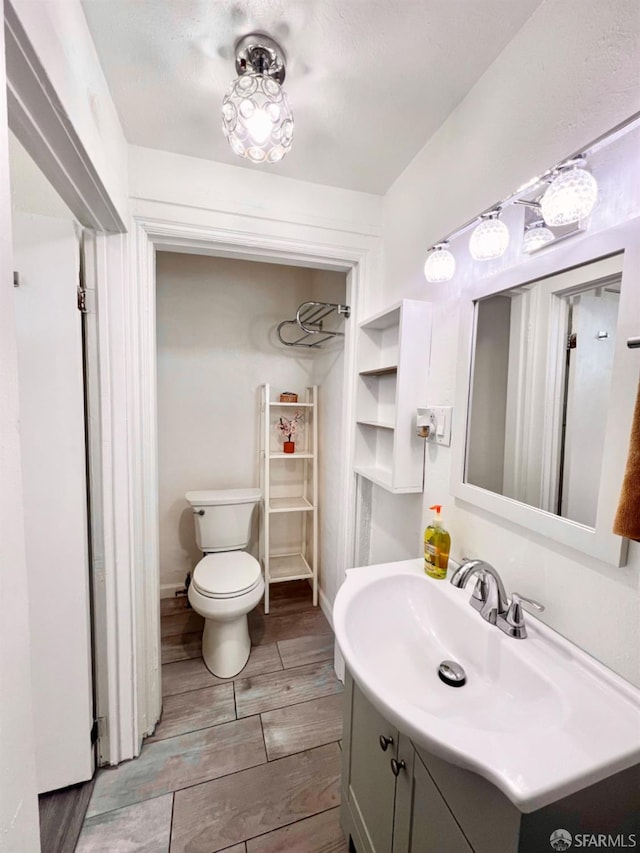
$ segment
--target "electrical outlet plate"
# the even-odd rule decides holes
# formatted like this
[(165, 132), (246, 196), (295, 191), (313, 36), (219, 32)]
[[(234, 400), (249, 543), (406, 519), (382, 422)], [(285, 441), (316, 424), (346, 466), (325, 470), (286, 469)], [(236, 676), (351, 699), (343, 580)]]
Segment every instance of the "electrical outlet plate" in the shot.
[(427, 439), (434, 443), (445, 446), (450, 446), (451, 442), (452, 407), (436, 406), (431, 406), (426, 409), (427, 416), (436, 424), (435, 434)]

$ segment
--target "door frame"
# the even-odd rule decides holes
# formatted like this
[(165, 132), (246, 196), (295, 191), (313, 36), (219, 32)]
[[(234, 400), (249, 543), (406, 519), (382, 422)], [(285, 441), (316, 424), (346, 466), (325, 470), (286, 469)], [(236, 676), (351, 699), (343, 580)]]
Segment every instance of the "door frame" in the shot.
[[(130, 650), (118, 642), (123, 626), (120, 613), (127, 614), (128, 592), (125, 581), (128, 570), (125, 547), (127, 534), (116, 499), (118, 474), (112, 458), (122, 454), (121, 442), (114, 432), (109, 405), (113, 380), (108, 355), (112, 318), (107, 311), (89, 315), (88, 329), (92, 351), (101, 353), (99, 363), (92, 363), (99, 392), (91, 397), (86, 415), (90, 442), (101, 449), (94, 459), (90, 485), (92, 506), (102, 508), (90, 518), (93, 542), (104, 542), (104, 552), (91, 554), (91, 581), (93, 600), (96, 716), (101, 718), (97, 746), (99, 763), (116, 763), (133, 755), (131, 738), (123, 724), (132, 695)], [(66, 113), (27, 35), (10, 3), (3, 4), (4, 18), (8, 126), (81, 224), (91, 230), (84, 236), (96, 250), (94, 254), (105, 299), (124, 261), (126, 249), (125, 226)]]
[[(137, 732), (139, 739), (153, 731), (161, 710), (161, 681), (159, 603), (160, 599), (157, 432), (156, 329), (155, 303), (156, 295), (155, 253), (159, 250), (335, 270), (347, 273), (347, 301), (351, 307), (353, 326), (346, 329), (345, 344), (343, 422), (339, 445), (343, 450), (340, 493), (339, 573), (352, 565), (354, 556), (356, 495), (353, 468), (354, 442), (354, 383), (356, 356), (356, 324), (361, 314), (362, 296), (373, 275), (379, 249), (378, 240), (344, 232), (341, 245), (327, 242), (326, 227), (307, 226), (307, 236), (303, 239), (286, 236), (287, 228), (277, 237), (248, 216), (239, 216), (240, 221), (232, 228), (196, 225), (176, 219), (182, 212), (175, 207), (172, 212), (176, 220), (135, 215), (130, 231), (131, 261), (125, 338), (128, 344), (127, 363), (131, 380), (128, 392), (128, 408), (131, 427), (132, 528), (134, 585), (136, 602), (137, 674)], [(331, 622), (330, 602), (321, 599), (322, 610)]]

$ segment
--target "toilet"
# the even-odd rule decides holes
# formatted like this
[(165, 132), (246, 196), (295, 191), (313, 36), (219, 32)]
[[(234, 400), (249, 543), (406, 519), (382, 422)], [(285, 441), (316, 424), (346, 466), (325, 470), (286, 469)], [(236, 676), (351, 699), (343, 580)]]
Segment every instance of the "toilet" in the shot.
[(218, 677), (229, 678), (240, 672), (248, 660), (251, 644), (249, 635), (247, 614), (260, 602), (264, 592), (264, 582), (259, 562), (244, 550), (249, 542), (253, 510), (262, 495), (260, 489), (228, 489), (186, 492), (185, 498), (193, 508), (197, 546), (205, 554), (194, 569), (188, 591), (188, 599), (193, 609), (205, 618), (202, 646), (202, 654), (207, 668)]

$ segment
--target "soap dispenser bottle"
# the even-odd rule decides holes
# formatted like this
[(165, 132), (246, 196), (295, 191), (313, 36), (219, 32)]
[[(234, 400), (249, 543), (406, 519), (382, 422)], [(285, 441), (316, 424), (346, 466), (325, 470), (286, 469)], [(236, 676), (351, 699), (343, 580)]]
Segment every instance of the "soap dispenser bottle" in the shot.
[(434, 505), (429, 508), (436, 511), (430, 524), (424, 531), (424, 568), (427, 575), (435, 579), (446, 579), (447, 573), (450, 545), (450, 534), (443, 528), (441, 514), (442, 505)]

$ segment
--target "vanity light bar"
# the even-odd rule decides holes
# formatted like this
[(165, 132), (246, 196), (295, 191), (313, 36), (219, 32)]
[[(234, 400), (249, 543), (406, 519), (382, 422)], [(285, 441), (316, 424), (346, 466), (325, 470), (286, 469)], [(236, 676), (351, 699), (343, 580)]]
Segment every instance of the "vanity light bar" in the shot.
[[(627, 119), (592, 141), (585, 147), (567, 157), (540, 175), (532, 178), (503, 200), (495, 203), (432, 245), (428, 251), (433, 251), (438, 245), (448, 243), (463, 235), (497, 209), (501, 209), (508, 205), (518, 203), (538, 207), (539, 203), (525, 201), (523, 197), (530, 194), (538, 187), (542, 188), (543, 184), (549, 184), (562, 168), (572, 161), (579, 160), (586, 160), (590, 156), (623, 136), (640, 125), (640, 112), (636, 112)], [(640, 343), (629, 344), (630, 347), (640, 347)]]

